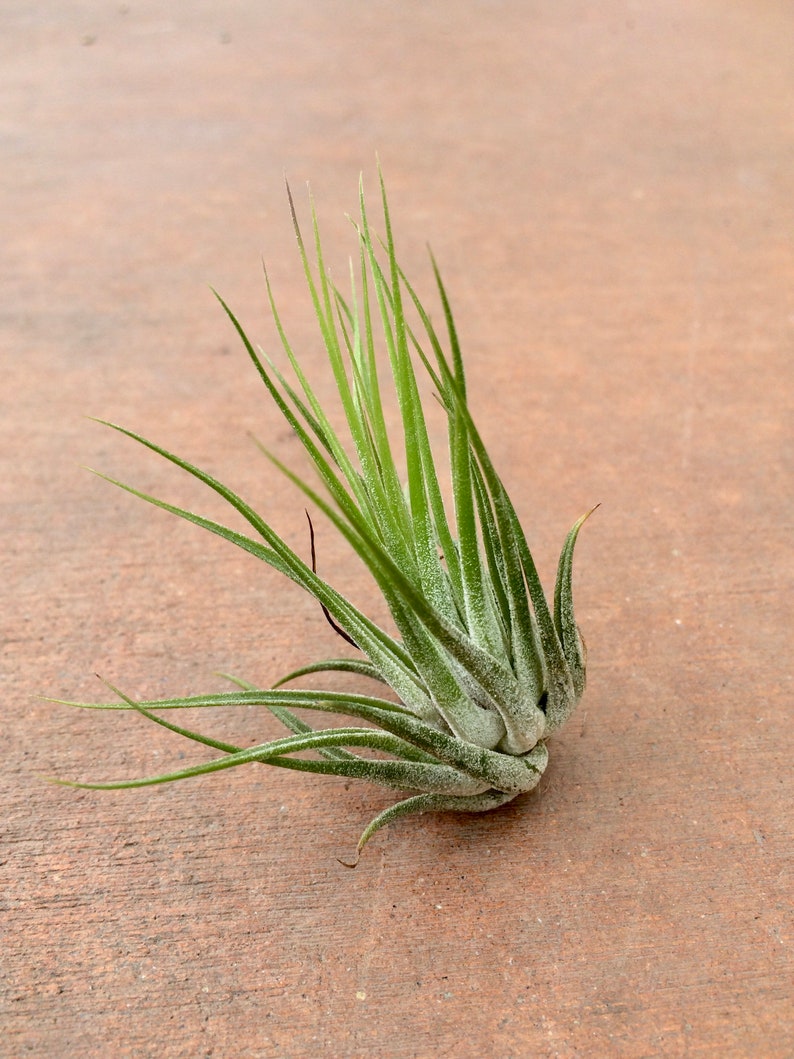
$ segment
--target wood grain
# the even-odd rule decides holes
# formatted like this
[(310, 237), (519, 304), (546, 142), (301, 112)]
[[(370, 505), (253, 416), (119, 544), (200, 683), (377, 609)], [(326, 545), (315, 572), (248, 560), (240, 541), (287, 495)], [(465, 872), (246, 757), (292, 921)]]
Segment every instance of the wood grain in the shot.
[[(3, 775), (0, 1055), (66, 1057), (498, 1056), (788, 1056), (792, 1055), (791, 429), (794, 33), (788, 4), (644, 3), (295, 3), (61, 4), (7, 6), (0, 46), (4, 98), (0, 326), (4, 401), (0, 429)], [(217, 472), (264, 507), (297, 548), (308, 548), (302, 503), (254, 452), (250, 430), (292, 459), (297, 451), (262, 395), (207, 287), (218, 287), (262, 343), (273, 348), (259, 261), (264, 254), (296, 346), (322, 372), (282, 189), (285, 169), (300, 201), (310, 178), (337, 273), (354, 247), (343, 212), (355, 210), (358, 173), (374, 186), (376, 150), (387, 174), (400, 250), (420, 289), (431, 292), (424, 242), (431, 241), (454, 302), (481, 428), (514, 496), (546, 577), (570, 523), (596, 501), (602, 505), (582, 536), (577, 584), (580, 619), (590, 650), (589, 690), (579, 713), (552, 746), (551, 768), (538, 792), (488, 817), (426, 816), (379, 833), (355, 872), (337, 863), (388, 797), (377, 790), (253, 767), (170, 788), (101, 794), (51, 787), (40, 776), (111, 778), (158, 770), (202, 755), (138, 718), (77, 714), (38, 697), (102, 698), (95, 671), (135, 695), (184, 694), (223, 687), (219, 669), (264, 682), (337, 646), (313, 603), (242, 554), (123, 495), (79, 469), (85, 463), (213, 515), (213, 499), (82, 415), (119, 419)], [(378, 606), (358, 564), (318, 525), (319, 561), (364, 604)], [(275, 728), (251, 712), (201, 722), (221, 737), (257, 741)]]

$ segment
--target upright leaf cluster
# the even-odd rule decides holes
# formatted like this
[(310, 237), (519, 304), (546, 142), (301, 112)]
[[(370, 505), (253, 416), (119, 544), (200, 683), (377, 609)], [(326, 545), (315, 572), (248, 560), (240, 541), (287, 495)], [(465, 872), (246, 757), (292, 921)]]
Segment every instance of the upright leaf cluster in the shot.
[[(337, 431), (290, 343), (266, 273), (266, 289), (289, 374), (251, 342), (232, 310), (219, 298), (267, 392), (303, 446), (317, 477), (311, 483), (266, 449), (262, 452), (342, 534), (376, 581), (397, 629), (395, 636), (366, 616), (316, 571), (313, 526), (311, 562), (304, 560), (244, 499), (206, 472), (129, 429), (107, 423), (193, 476), (223, 498), (250, 526), (245, 534), (109, 478), (126, 491), (226, 539), (287, 576), (316, 599), (335, 628), (359, 655), (316, 662), (289, 674), (270, 689), (258, 689), (240, 680), (232, 693), (137, 703), (119, 692), (119, 701), (94, 708), (134, 709), (164, 727), (222, 752), (215, 761), (140, 780), (78, 786), (107, 788), (157, 784), (255, 761), (299, 770), (361, 778), (399, 790), (420, 792), (377, 816), (361, 838), (360, 849), (377, 828), (404, 813), (434, 809), (485, 810), (536, 786), (548, 758), (544, 739), (566, 721), (584, 690), (586, 657), (574, 618), (571, 584), (573, 551), (585, 514), (568, 533), (559, 561), (553, 604), (548, 603), (515, 510), (470, 414), (462, 355), (447, 292), (432, 261), (445, 324), (445, 344), (397, 260), (388, 203), (381, 178), (383, 239), (374, 235), (361, 187), (349, 292), (341, 292), (327, 270), (313, 202), (310, 240), (304, 238), (289, 189), (289, 204), (309, 295), (338, 393), (346, 433)], [(244, 750), (170, 723), (161, 713), (175, 708), (235, 706), (265, 705), (291, 734)], [(373, 678), (391, 688), (396, 698), (283, 688), (288, 681), (326, 670), (345, 670)], [(421, 394), (419, 371), (427, 377), (446, 416), (448, 472), (452, 501), (448, 511)], [(365, 723), (354, 727), (313, 729), (295, 709), (336, 713)], [(398, 438), (387, 429), (386, 407), (395, 398), (401, 426)], [(384, 360), (392, 394), (383, 386)]]

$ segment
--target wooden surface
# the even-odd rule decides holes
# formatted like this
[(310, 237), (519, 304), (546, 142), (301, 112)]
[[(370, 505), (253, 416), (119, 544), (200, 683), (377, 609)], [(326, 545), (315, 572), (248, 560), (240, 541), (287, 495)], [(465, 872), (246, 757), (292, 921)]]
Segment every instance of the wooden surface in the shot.
[[(43, 2), (2, 4), (2, 423), (2, 708), (4, 737), (0, 1052), (5, 1056), (262, 1057), (790, 1056), (794, 1051), (792, 1016), (791, 434), (794, 24), (789, 3), (401, 2), (115, 4)], [(307, 549), (301, 500), (254, 451), (250, 430), (292, 459), (296, 448), (269, 407), (207, 285), (226, 295), (257, 339), (274, 348), (259, 263), (264, 254), (294, 340), (316, 373), (321, 361), (301, 283), (281, 179), (286, 170), (301, 202), (311, 179), (331, 259), (340, 274), (353, 245), (343, 213), (355, 210), (359, 170), (374, 189), (376, 150), (387, 174), (400, 250), (417, 285), (432, 295), (424, 243), (431, 242), (455, 304), (480, 426), (511, 489), (546, 577), (570, 523), (596, 501), (603, 505), (582, 536), (577, 581), (580, 620), (590, 648), (589, 690), (580, 711), (551, 747), (552, 763), (539, 792), (491, 816), (411, 818), (376, 836), (356, 872), (340, 866), (367, 820), (390, 800), (378, 790), (255, 767), (146, 792), (88, 793), (47, 785), (39, 777), (122, 778), (204, 758), (202, 752), (135, 717), (83, 714), (37, 697), (102, 698), (95, 671), (138, 697), (222, 689), (221, 669), (264, 683), (337, 647), (313, 604), (247, 556), (124, 495), (80, 469), (85, 463), (213, 515), (219, 507), (176, 473), (83, 417), (97, 414), (142, 430), (226, 478), (263, 507), (296, 546)], [(375, 599), (359, 567), (324, 527), (320, 561), (365, 604)], [(276, 730), (260, 713), (203, 720), (219, 736), (253, 742)]]

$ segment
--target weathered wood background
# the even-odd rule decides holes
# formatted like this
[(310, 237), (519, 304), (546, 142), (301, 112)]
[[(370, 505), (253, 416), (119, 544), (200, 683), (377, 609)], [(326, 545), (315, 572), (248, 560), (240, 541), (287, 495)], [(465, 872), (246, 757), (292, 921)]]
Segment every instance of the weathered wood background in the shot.
[[(792, 1052), (791, 398), (794, 327), (794, 16), (786, 2), (355, 2), (20, 3), (2, 3), (0, 176), (2, 719), (3, 740), (1, 1054), (9, 1056), (474, 1056), (791, 1056)], [(359, 170), (374, 191), (376, 151), (388, 178), (399, 245), (416, 284), (433, 296), (424, 242), (432, 243), (455, 304), (480, 425), (511, 488), (546, 577), (570, 523), (596, 501), (603, 505), (582, 536), (577, 581), (580, 620), (590, 647), (590, 688), (580, 712), (552, 746), (552, 766), (538, 793), (490, 817), (422, 817), (380, 833), (354, 873), (340, 866), (370, 816), (389, 802), (381, 791), (253, 767), (177, 786), (106, 795), (50, 786), (40, 776), (119, 779), (202, 758), (202, 752), (135, 717), (81, 714), (37, 697), (103, 698), (95, 671), (138, 697), (222, 689), (221, 669), (267, 684), (288, 668), (338, 649), (315, 606), (249, 557), (123, 494), (79, 468), (84, 463), (211, 514), (219, 507), (166, 466), (82, 416), (95, 414), (140, 429), (226, 478), (265, 509), (298, 548), (307, 548), (302, 501), (250, 445), (251, 430), (289, 459), (297, 450), (267, 402), (207, 286), (225, 294), (258, 340), (274, 348), (259, 260), (264, 254), (295, 343), (315, 371), (322, 361), (302, 285), (281, 179), (286, 170), (303, 206), (310, 179), (337, 275), (355, 246), (343, 213), (355, 210)], [(375, 601), (357, 562), (320, 526), (320, 564), (364, 603)], [(262, 739), (276, 726), (254, 713), (201, 719), (205, 728), (244, 742)]]

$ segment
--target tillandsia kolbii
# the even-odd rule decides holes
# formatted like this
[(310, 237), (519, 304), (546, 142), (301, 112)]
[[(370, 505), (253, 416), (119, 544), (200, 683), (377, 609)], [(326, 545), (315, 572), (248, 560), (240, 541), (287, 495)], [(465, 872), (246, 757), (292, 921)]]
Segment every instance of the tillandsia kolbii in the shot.
[[(377, 815), (360, 836), (358, 853), (379, 828), (403, 815), (433, 810), (486, 811), (536, 787), (548, 761), (547, 738), (569, 718), (585, 688), (585, 649), (573, 616), (572, 561), (577, 534), (590, 511), (573, 525), (561, 551), (552, 606), (547, 600), (513, 505), (489, 457), (469, 410), (461, 351), (446, 290), (431, 255), (445, 325), (447, 349), (397, 260), (385, 187), (380, 179), (384, 239), (372, 231), (361, 185), (356, 233), (358, 257), (350, 263), (350, 294), (344, 295), (331, 279), (325, 263), (313, 202), (311, 242), (304, 241), (289, 188), (288, 199), (308, 289), (347, 425), (345, 441), (331, 424), (287, 337), (265, 272), (269, 303), (292, 380), (252, 344), (231, 309), (219, 298), (268, 394), (304, 447), (322, 488), (298, 476), (267, 449), (265, 455), (339, 531), (371, 572), (392, 617), (397, 636), (378, 626), (317, 573), (312, 522), (310, 562), (302, 559), (246, 501), (206, 472), (132, 431), (106, 423), (192, 475), (228, 502), (250, 525), (250, 536), (108, 478), (126, 491), (228, 540), (291, 579), (317, 600), (329, 622), (357, 655), (314, 663), (292, 672), (266, 690), (232, 677), (234, 692), (138, 703), (114, 689), (120, 700), (89, 708), (135, 710), (163, 727), (221, 752), (215, 760), (156, 776), (111, 783), (73, 783), (92, 790), (141, 787), (200, 775), (251, 762), (365, 780), (411, 794)], [(265, 706), (290, 733), (283, 737), (243, 749), (171, 723), (164, 715), (177, 708), (253, 706)], [(450, 503), (446, 503), (421, 398), (417, 367), (428, 376), (447, 421)], [(390, 689), (392, 696), (284, 687), (302, 677), (332, 670), (369, 677)], [(387, 430), (378, 354), (385, 350), (402, 427), (398, 448)], [(349, 726), (315, 729), (294, 710), (339, 714), (353, 721)]]

